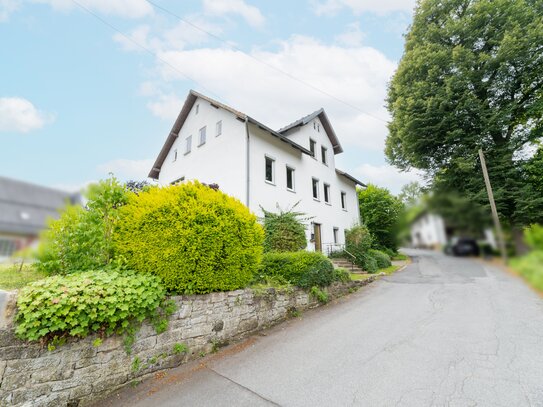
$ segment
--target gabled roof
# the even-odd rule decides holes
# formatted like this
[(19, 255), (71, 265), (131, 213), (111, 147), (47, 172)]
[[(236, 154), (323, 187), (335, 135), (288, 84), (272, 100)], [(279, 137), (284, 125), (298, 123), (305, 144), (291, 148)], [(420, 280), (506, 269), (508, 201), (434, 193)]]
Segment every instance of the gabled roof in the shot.
[(336, 169), (335, 170), (338, 175), (339, 175), (343, 176), (348, 179), (354, 182), (354, 183), (363, 187), (367, 187), (367, 185), (363, 183), (349, 174), (340, 170)]
[(63, 207), (66, 203), (77, 203), (80, 199), (78, 194), (71, 194), (66, 192), (8, 178), (0, 177), (0, 232), (27, 235), (37, 235), (39, 231), (46, 227), (46, 221), (48, 217), (58, 218), (59, 214), (58, 210)]
[(200, 98), (208, 102), (214, 107), (221, 108), (230, 112), (235, 115), (238, 120), (242, 121), (246, 121), (255, 125), (273, 136), (286, 143), (305, 154), (312, 155), (311, 151), (294, 142), (280, 133), (275, 131), (249, 116), (228, 106), (191, 89), (186, 100), (167, 138), (148, 176), (154, 179), (158, 179), (161, 168), (167, 156), (191, 110), (196, 100)]
[(318, 117), (323, 125), (325, 131), (328, 136), (333, 147), (334, 154), (342, 153), (343, 151), (342, 147), (325, 112), (323, 108), (322, 108), (308, 115), (303, 117), (296, 121), (278, 130), (279, 133), (283, 134), (294, 128), (305, 125), (312, 121), (314, 119)]

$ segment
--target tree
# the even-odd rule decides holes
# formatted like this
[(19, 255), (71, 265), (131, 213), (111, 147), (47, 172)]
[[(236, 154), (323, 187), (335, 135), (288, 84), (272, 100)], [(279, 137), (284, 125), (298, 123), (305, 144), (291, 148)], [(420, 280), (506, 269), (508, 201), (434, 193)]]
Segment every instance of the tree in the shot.
[(418, 182), (414, 181), (407, 184), (403, 186), (398, 198), (405, 206), (410, 207), (417, 205), (420, 201), (424, 193), (425, 192), (423, 188)]
[[(392, 116), (385, 151), (389, 161), (401, 169), (417, 168), (425, 170), (433, 179), (433, 189), (450, 191), (462, 196), (474, 205), (489, 207), (477, 152), (480, 147), (484, 150), (498, 210), (501, 217), (509, 220), (510, 226), (526, 224), (529, 220), (520, 205), (528, 201), (523, 175), (523, 163), (514, 159), (516, 153), (525, 146), (543, 136), (543, 0), (421, 0), (416, 10), (413, 23), (407, 35), (404, 54), (389, 87), (387, 105)], [(540, 200), (535, 210), (542, 212), (543, 204)]]
[(399, 223), (403, 205), (399, 199), (395, 197), (386, 189), (369, 184), (366, 189), (358, 189), (358, 196), (360, 212), (363, 224), (366, 225), (369, 231), (374, 238), (374, 247), (378, 249), (389, 249), (395, 251), (397, 250), (398, 240)]

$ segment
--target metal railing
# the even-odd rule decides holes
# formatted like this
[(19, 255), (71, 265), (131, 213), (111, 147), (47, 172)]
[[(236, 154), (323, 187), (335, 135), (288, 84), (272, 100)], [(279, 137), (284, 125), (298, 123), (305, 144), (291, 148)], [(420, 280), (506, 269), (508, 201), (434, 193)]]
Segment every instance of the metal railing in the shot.
[(340, 253), (346, 255), (345, 257), (350, 261), (351, 265), (351, 271), (354, 271), (356, 256), (346, 250), (345, 244), (331, 243), (326, 243), (322, 245), (326, 248), (326, 252), (329, 257), (332, 253)]

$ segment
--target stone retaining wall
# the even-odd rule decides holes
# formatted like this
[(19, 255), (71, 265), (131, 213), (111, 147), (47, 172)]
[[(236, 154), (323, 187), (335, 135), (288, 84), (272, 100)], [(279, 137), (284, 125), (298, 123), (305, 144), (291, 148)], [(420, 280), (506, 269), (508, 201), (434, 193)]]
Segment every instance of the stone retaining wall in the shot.
[[(104, 339), (101, 345), (93, 346), (96, 335), (80, 340), (72, 340), (52, 351), (39, 345), (18, 340), (14, 337), (12, 325), (0, 329), (0, 406), (75, 406), (88, 404), (129, 383), (136, 383), (157, 371), (174, 367), (212, 351), (218, 347), (275, 324), (287, 318), (295, 310), (300, 311), (320, 305), (316, 299), (302, 289), (287, 292), (270, 289), (260, 292), (247, 289), (228, 292), (174, 297), (178, 310), (171, 316), (168, 329), (163, 334), (157, 334), (152, 326), (145, 323), (137, 334), (130, 355), (125, 350), (122, 337), (115, 336)], [(368, 280), (334, 285), (328, 288), (329, 298), (336, 298), (372, 281), (373, 277)], [(184, 344), (188, 352), (181, 352)]]

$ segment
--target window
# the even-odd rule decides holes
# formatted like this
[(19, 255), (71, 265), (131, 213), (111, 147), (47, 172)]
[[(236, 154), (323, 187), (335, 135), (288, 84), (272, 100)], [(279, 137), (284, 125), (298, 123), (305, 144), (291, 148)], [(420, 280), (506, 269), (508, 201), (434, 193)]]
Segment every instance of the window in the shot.
[(327, 158), (327, 149), (325, 147), (321, 146), (321, 155), (323, 164), (328, 165)]
[(286, 179), (287, 189), (291, 191), (294, 191), (294, 174), (295, 170), (292, 168), (287, 166), (286, 169)]
[(315, 200), (319, 200), (319, 180), (314, 178), (312, 178), (312, 187), (313, 197)]
[(317, 131), (320, 132), (320, 124), (317, 123)]
[(204, 126), (204, 127), (200, 129), (199, 134), (199, 146), (200, 146), (206, 143), (206, 126)]
[(274, 174), (275, 160), (269, 157), (265, 157), (265, 178), (266, 182), (273, 183), (274, 183)]
[(335, 228), (334, 226), (333, 231), (334, 244), (338, 244), (339, 240), (338, 236), (339, 234), (339, 230), (336, 226)]
[(178, 150), (176, 149), (174, 149), (173, 157), (173, 161), (176, 161), (178, 157)]
[(222, 134), (222, 120), (216, 123), (216, 136), (218, 136)]
[(195, 108), (195, 114), (197, 115), (199, 112), (199, 104), (197, 104)]
[(10, 239), (6, 238), (0, 238), (0, 256), (10, 257), (15, 251), (16, 249), (16, 244), (15, 240)]
[(341, 205), (342, 209), (346, 210), (346, 194), (345, 192), (341, 192)]
[(324, 184), (324, 201), (329, 204), (330, 202), (330, 185), (328, 184)]
[(313, 156), (314, 158), (315, 156), (316, 144), (315, 140), (311, 139), (310, 140), (310, 150)]
[(185, 150), (185, 154), (187, 154), (191, 152), (192, 136), (192, 135), (186, 138)]

